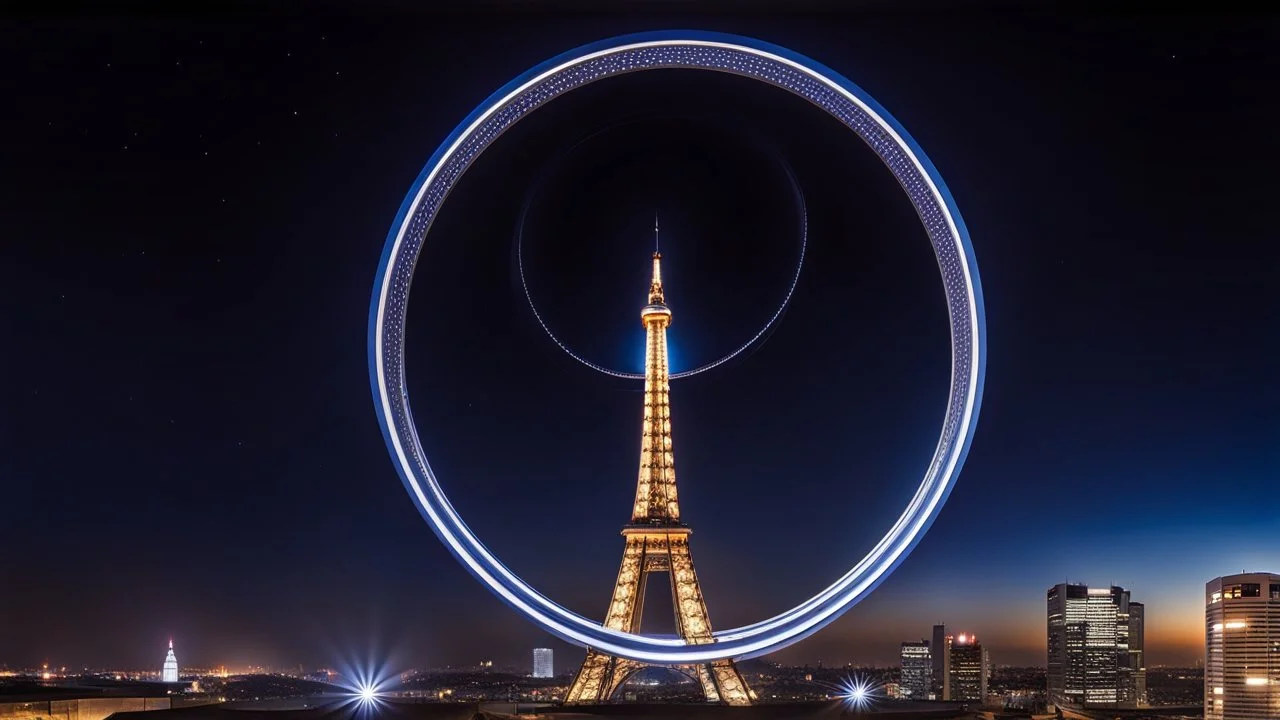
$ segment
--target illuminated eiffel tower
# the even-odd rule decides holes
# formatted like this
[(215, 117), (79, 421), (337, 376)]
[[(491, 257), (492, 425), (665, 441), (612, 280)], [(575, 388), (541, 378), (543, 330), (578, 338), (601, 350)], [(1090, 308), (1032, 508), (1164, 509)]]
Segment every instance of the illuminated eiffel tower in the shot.
[[(708, 613), (689, 550), (690, 529), (680, 521), (672, 448), (669, 396), (669, 372), (666, 333), (672, 315), (665, 303), (660, 272), (660, 252), (654, 251), (653, 274), (647, 303), (640, 315), (647, 332), (643, 423), (639, 476), (631, 523), (622, 530), (626, 547), (604, 626), (629, 633), (639, 633), (648, 574), (662, 572), (669, 573), (677, 632), (689, 644), (714, 643)], [(566, 704), (607, 702), (623, 682), (647, 664), (609, 655), (590, 649), (566, 696)], [(672, 668), (698, 681), (707, 701), (735, 705), (750, 705), (753, 696), (736, 666), (730, 659), (695, 665), (682, 665)], [(655, 242), (658, 228), (655, 218)]]

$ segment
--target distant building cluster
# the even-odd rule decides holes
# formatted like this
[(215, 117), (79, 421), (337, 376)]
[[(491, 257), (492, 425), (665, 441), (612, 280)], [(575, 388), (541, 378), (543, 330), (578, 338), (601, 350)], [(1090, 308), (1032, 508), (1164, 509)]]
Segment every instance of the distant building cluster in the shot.
[(987, 650), (972, 633), (963, 633), (956, 635), (947, 634), (946, 625), (933, 626), (933, 639), (902, 643), (900, 652), (901, 672), (898, 691), (903, 699), (957, 701), (987, 703), (991, 667)]
[[(986, 648), (973, 633), (951, 633), (943, 623), (933, 626), (932, 638), (900, 643), (900, 669), (858, 668), (858, 673), (881, 698), (948, 701), (1027, 712), (1126, 710), (1165, 706), (1179, 710), (1202, 702), (1204, 720), (1280, 720), (1280, 574), (1246, 572), (1212, 579), (1205, 586), (1205, 657), (1202, 668), (1148, 668), (1145, 650), (1146, 605), (1132, 600), (1130, 591), (1116, 585), (1096, 589), (1083, 584), (1060, 583), (1046, 592), (1047, 665), (1044, 669), (1003, 667), (994, 671)], [(533, 648), (531, 674), (512, 668), (496, 673), (492, 661), (482, 661), (477, 670), (402, 673), (402, 689), (388, 694), (446, 702), (486, 701), (541, 702), (562, 700), (567, 688), (555, 684), (554, 651), (549, 648)], [(212, 669), (187, 668), (189, 687), (181, 690), (183, 696), (201, 695), (210, 703), (249, 698), (296, 697), (327, 690), (338, 677), (333, 670), (276, 672), (255, 666), (234, 677), (222, 666)], [(752, 672), (752, 682), (763, 689), (762, 699), (782, 701), (830, 697), (833, 688), (853, 667), (824, 668), (820, 662), (815, 669), (776, 666)], [(48, 681), (81, 678), (125, 682), (183, 682), (172, 639), (159, 671), (87, 670), (68, 673), (67, 667), (12, 670), (0, 666), (0, 677)], [(669, 693), (646, 687), (644, 694), (649, 701), (664, 701)]]

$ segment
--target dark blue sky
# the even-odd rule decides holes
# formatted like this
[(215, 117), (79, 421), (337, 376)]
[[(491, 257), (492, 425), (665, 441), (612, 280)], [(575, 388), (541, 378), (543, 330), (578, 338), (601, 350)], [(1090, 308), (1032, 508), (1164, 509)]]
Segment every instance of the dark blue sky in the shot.
[[(996, 663), (1043, 663), (1044, 589), (1063, 580), (1121, 584), (1147, 605), (1150, 661), (1190, 663), (1199, 655), (1202, 583), (1219, 574), (1275, 568), (1279, 303), (1274, 296), (1275, 97), (1264, 90), (1277, 69), (1264, 21), (1013, 15), (982, 11), (711, 15), (426, 15), (380, 6), (365, 12), (16, 17), (0, 41), (15, 109), (0, 121), (7, 172), (0, 184), (5, 415), (0, 430), (6, 510), (0, 545), (0, 614), (2, 663), (157, 665), (171, 634), (185, 663), (328, 663), (372, 645), (405, 665), (524, 660), (546, 637), (475, 584), (437, 543), (397, 481), (372, 414), (364, 346), (369, 290), (386, 229), (413, 177), (450, 128), (494, 89), (535, 62), (590, 40), (643, 29), (693, 27), (743, 33), (788, 46), (842, 72), (870, 92), (910, 130), (945, 176), (972, 233), (986, 294), (991, 352), (982, 418), (967, 467), (933, 530), (875, 595), (818, 636), (778, 655), (783, 661), (890, 662), (898, 645), (941, 621), (984, 638)], [(792, 166), (809, 208), (810, 250), (793, 303), (769, 341), (739, 362), (674, 386), (675, 449), (685, 515), (716, 626), (745, 624), (809, 596), (859, 558), (893, 520), (927, 463), (941, 417), (949, 358), (937, 271), (913, 212), (876, 158), (819, 112), (776, 91), (724, 76), (656, 72), (595, 85), (557, 101), (502, 138), (451, 198), (416, 277), (408, 351), (415, 412), (433, 465), (468, 522), (516, 570), (575, 611), (600, 615), (613, 580), (635, 479), (640, 398), (634, 386), (595, 375), (564, 357), (534, 324), (512, 269), (516, 219), (528, 199), (529, 278), (550, 325), (599, 363), (635, 364), (653, 209), (663, 212), (673, 346), (688, 365), (734, 348), (779, 301), (796, 258), (795, 206), (776, 158)]]

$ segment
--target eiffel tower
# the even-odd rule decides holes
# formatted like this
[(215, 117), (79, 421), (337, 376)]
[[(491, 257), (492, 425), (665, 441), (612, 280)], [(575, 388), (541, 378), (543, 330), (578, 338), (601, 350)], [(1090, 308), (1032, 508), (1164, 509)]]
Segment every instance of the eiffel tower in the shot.
[[(672, 448), (669, 396), (669, 372), (666, 334), (672, 315), (665, 303), (660, 271), (660, 253), (655, 251), (648, 303), (640, 313), (647, 332), (643, 421), (639, 475), (631, 523), (622, 530), (625, 541), (622, 563), (604, 624), (608, 628), (633, 633), (639, 633), (646, 583), (650, 573), (669, 573), (677, 633), (689, 644), (714, 643), (708, 613), (689, 550), (690, 529), (680, 521)], [(648, 665), (641, 662), (615, 657), (588, 648), (586, 657), (566, 696), (566, 704), (606, 703), (627, 678)], [(707, 701), (732, 705), (749, 705), (754, 697), (734, 663), (726, 659), (703, 664), (675, 666), (671, 668), (697, 680)], [(658, 230), (655, 218), (655, 243)]]

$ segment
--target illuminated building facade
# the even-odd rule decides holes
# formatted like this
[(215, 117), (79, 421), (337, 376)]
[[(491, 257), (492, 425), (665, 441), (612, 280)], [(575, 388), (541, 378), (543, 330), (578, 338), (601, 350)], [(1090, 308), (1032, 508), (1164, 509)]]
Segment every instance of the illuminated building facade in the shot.
[(933, 662), (929, 641), (922, 640), (918, 642), (904, 642), (901, 646), (900, 656), (901, 666), (900, 688), (902, 697), (916, 699), (928, 699), (932, 692), (933, 678)]
[(554, 671), (553, 650), (549, 648), (535, 648), (533, 651), (533, 669), (532, 676), (535, 678), (549, 678), (554, 677)]
[(1091, 589), (1085, 585), (1063, 583), (1050, 588), (1047, 595), (1048, 667), (1047, 671), (1048, 697), (1050, 705), (1066, 707), (1141, 707), (1146, 705), (1145, 634), (1145, 606), (1131, 601), (1129, 591), (1116, 587)]
[(975, 636), (963, 633), (954, 637), (948, 637), (949, 669), (945, 699), (954, 701), (985, 702), (987, 694), (989, 673), (989, 661), (987, 652)]
[(173, 646), (173, 642), (170, 638), (167, 654), (164, 661), (162, 671), (161, 678), (163, 682), (179, 682), (178, 665)]
[[(660, 266), (661, 254), (654, 252), (648, 302), (640, 312), (646, 334), (644, 401), (639, 474), (631, 521), (622, 531), (625, 541), (623, 560), (604, 624), (609, 629), (639, 633), (646, 582), (650, 573), (669, 574), (677, 633), (690, 645), (714, 642), (706, 606), (689, 551), (690, 528), (681, 522), (673, 458), (669, 393), (669, 367), (666, 332), (673, 316), (665, 303)], [(611, 656), (591, 648), (566, 695), (567, 704), (607, 702), (626, 679), (645, 667), (644, 663)], [(707, 701), (748, 706), (753, 697), (733, 660), (725, 659), (701, 664), (674, 667), (698, 682)]]
[(1217, 578), (1206, 584), (1206, 640), (1204, 714), (1205, 720), (1273, 720), (1280, 717), (1280, 575), (1268, 573), (1245, 573)]

